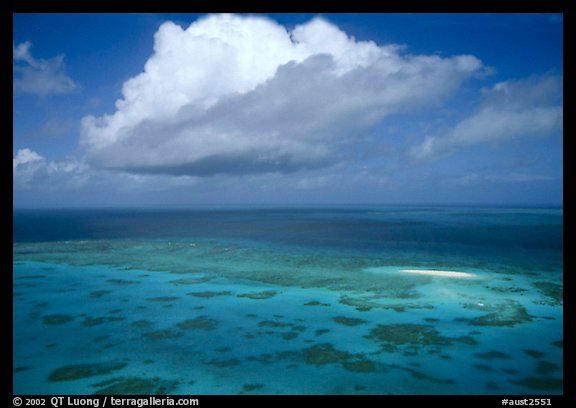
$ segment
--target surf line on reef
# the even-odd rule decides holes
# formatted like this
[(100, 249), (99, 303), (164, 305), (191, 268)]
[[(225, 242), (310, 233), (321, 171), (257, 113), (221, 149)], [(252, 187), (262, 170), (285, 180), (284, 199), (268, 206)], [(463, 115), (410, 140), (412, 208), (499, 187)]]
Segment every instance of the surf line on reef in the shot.
[(476, 278), (477, 276), (476, 274), (465, 272), (448, 271), (436, 270), (426, 270), (408, 269), (404, 269), (399, 271), (403, 273), (408, 273), (426, 275), (445, 277), (460, 278)]

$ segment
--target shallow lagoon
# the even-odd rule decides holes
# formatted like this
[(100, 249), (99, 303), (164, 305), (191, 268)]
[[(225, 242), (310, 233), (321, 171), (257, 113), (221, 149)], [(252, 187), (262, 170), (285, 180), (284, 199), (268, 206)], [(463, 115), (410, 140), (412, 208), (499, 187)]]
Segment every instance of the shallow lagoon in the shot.
[[(255, 214), (228, 215), (227, 237), (216, 237), (196, 228), (173, 237), (153, 233), (103, 239), (102, 229), (86, 239), (14, 240), (14, 394), (509, 394), (553, 394), (562, 393), (562, 250), (556, 241), (537, 247), (542, 237), (519, 237), (513, 249), (497, 251), (497, 245), (482, 244), (485, 231), (498, 230), (497, 241), (512, 240), (517, 231), (544, 229), (549, 238), (561, 231), (561, 212), (512, 211), (476, 210), (475, 216), (443, 212), (369, 214), (364, 212), (293, 214), (293, 223), (283, 221), (284, 230), (276, 230), (281, 215), (265, 213), (254, 227)], [(457, 271), (476, 275), (473, 279), (401, 273), (403, 269)], [(471, 234), (471, 245), (458, 240), (466, 227), (483, 228)], [(392, 224), (391, 229), (375, 235), (373, 227)], [(425, 238), (441, 231), (438, 242), (429, 244)], [(410, 242), (401, 221), (417, 240)], [(352, 243), (348, 249), (339, 246), (346, 239)], [(385, 238), (385, 234), (400, 235), (403, 239)], [(244, 228), (249, 238), (238, 237)], [(517, 255), (529, 252), (528, 260)]]

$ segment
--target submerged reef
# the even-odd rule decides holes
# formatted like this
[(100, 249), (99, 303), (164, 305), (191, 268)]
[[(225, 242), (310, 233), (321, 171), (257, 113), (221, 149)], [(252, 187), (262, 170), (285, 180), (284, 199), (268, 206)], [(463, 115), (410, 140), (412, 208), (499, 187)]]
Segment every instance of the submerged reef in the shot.
[(536, 371), (538, 375), (543, 375), (545, 376), (556, 371), (560, 370), (560, 366), (557, 364), (547, 361), (538, 361)]
[(86, 317), (82, 323), (84, 326), (88, 326), (90, 327), (100, 325), (106, 323), (117, 321), (122, 321), (126, 319), (124, 317), (102, 316), (100, 317)]
[[(369, 359), (362, 353), (351, 353), (341, 350), (335, 348), (333, 344), (329, 343), (320, 343), (298, 351), (283, 352), (277, 353), (278, 358), (287, 358), (294, 361), (301, 361), (308, 365), (319, 366), (338, 364), (344, 369), (351, 372), (366, 373), (377, 371), (379, 368), (377, 363)], [(269, 360), (270, 356), (264, 361)]]
[(116, 378), (92, 385), (93, 388), (101, 388), (93, 394), (96, 395), (166, 395), (172, 393), (179, 383), (176, 381), (165, 380), (158, 377), (150, 378), (122, 378)]
[(523, 350), (523, 352), (529, 356), (536, 359), (542, 358), (545, 354), (544, 352), (536, 350), (528, 349)]
[(127, 362), (103, 362), (105, 363), (83, 364), (78, 364), (62, 366), (52, 371), (48, 378), (48, 380), (52, 382), (76, 380), (96, 376), (108, 374), (121, 369), (127, 366)]
[[(37, 391), (64, 390), (101, 394), (163, 395), (173, 393), (286, 393), (302, 391), (313, 393), (467, 393), (486, 393), (490, 391), (556, 393), (562, 389), (562, 313), (556, 302), (562, 302), (562, 285), (545, 281), (554, 277), (513, 275), (504, 283), (488, 269), (484, 280), (462, 282), (416, 275), (395, 273), (396, 267), (384, 266), (380, 272), (368, 273), (366, 267), (385, 264), (377, 253), (371, 258), (313, 254), (307, 248), (287, 253), (266, 246), (251, 248), (250, 243), (225, 246), (208, 242), (192, 247), (187, 244), (169, 251), (162, 242), (139, 244), (119, 240), (108, 243), (110, 250), (103, 251), (95, 244), (72, 243), (60, 253), (50, 244), (43, 245), (47, 259), (73, 256), (72, 264), (99, 261), (80, 271), (64, 266), (45, 280), (21, 281), (46, 285), (47, 293), (38, 290), (22, 291), (22, 299), (17, 299), (22, 322), (31, 323), (15, 340), (27, 340), (33, 329), (38, 331), (40, 344), (22, 342), (14, 368), (21, 390), (39, 373), (52, 384), (38, 384)], [(132, 265), (135, 271), (112, 269), (101, 265), (109, 263)], [(75, 292), (60, 296), (57, 289), (74, 287)], [(516, 344), (516, 348), (500, 348), (499, 344)], [(461, 382), (451, 374), (465, 372)], [(83, 364), (90, 355), (97, 364)], [(85, 259), (82, 245), (91, 247)], [(39, 301), (51, 301), (41, 310)], [(99, 375), (96, 379), (66, 383)], [(274, 283), (293, 287), (279, 287), (262, 283)], [(150, 278), (142, 279), (144, 268)], [(420, 266), (430, 268), (424, 260)], [(194, 377), (199, 383), (191, 387)], [(34, 367), (28, 373), (23, 367)]]
[(397, 312), (404, 312), (408, 309), (434, 309), (434, 305), (423, 303), (380, 303), (371, 299), (380, 299), (380, 296), (372, 296), (367, 299), (363, 298), (355, 298), (346, 296), (342, 296), (339, 301), (339, 303), (354, 307), (355, 307), (357, 311), (369, 311), (374, 308), (393, 310)]
[(331, 319), (340, 324), (348, 326), (355, 326), (367, 323), (367, 321), (362, 319), (345, 317), (346, 316), (336, 316)]
[(542, 294), (550, 299), (552, 305), (560, 305), (563, 301), (563, 286), (555, 283), (550, 282), (540, 281), (533, 284)]
[(227, 368), (237, 366), (241, 364), (241, 360), (240, 360), (236, 358), (231, 358), (233, 359), (214, 359), (204, 362), (206, 364), (213, 366), (217, 368)]
[(409, 373), (415, 379), (428, 381), (439, 384), (443, 384), (452, 385), (457, 383), (454, 380), (450, 379), (435, 377), (418, 370), (414, 369), (410, 367), (404, 367), (396, 365), (392, 365), (393, 368), (400, 369)]
[(55, 314), (51, 315), (47, 315), (43, 317), (43, 324), (48, 325), (57, 325), (64, 324), (70, 322), (74, 320), (74, 317), (70, 315), (62, 314)]
[(512, 383), (535, 391), (555, 392), (562, 392), (563, 386), (563, 380), (555, 378), (529, 377), (527, 377), (520, 380), (508, 380)]
[(192, 292), (188, 293), (188, 295), (201, 298), (210, 298), (218, 296), (227, 296), (232, 295), (232, 292), (228, 291), (217, 291), (219, 292), (213, 291), (205, 291), (201, 292)]
[(113, 284), (122, 285), (129, 285), (136, 284), (140, 283), (140, 282), (132, 280), (121, 279), (113, 278), (114, 279), (109, 279), (106, 281)]
[(316, 300), (312, 300), (314, 301), (310, 301), (304, 304), (304, 306), (327, 306), (325, 307), (331, 306), (330, 304), (326, 303), (322, 303)]
[(153, 324), (151, 321), (143, 319), (139, 320), (138, 320), (131, 323), (131, 327), (132, 326), (136, 328), (147, 328), (152, 326)]
[(492, 350), (484, 353), (473, 353), (474, 357), (480, 358), (485, 360), (500, 359), (508, 359), (512, 358), (507, 354), (496, 350)]
[(163, 296), (161, 297), (148, 298), (145, 300), (149, 301), (156, 302), (171, 302), (179, 299), (179, 297), (175, 296)]
[(276, 291), (272, 290), (265, 290), (267, 291), (245, 293), (237, 295), (237, 297), (242, 298), (247, 298), (257, 300), (261, 300), (268, 299), (274, 297), (277, 293)]
[(98, 299), (110, 293), (112, 293), (112, 291), (108, 290), (98, 290), (94, 291), (89, 294), (89, 298), (94, 299)]
[(498, 303), (491, 305), (469, 303), (464, 305), (464, 308), (471, 309), (480, 310), (487, 313), (483, 315), (469, 319), (460, 319), (468, 322), (468, 324), (476, 326), (506, 326), (511, 327), (515, 325), (532, 321), (533, 317), (528, 313), (527, 309), (516, 301), (509, 301), (502, 303)]
[(202, 283), (206, 282), (210, 280), (210, 278), (206, 277), (203, 277), (199, 278), (185, 278), (174, 280), (169, 281), (170, 284), (177, 285), (193, 285)]
[(199, 316), (195, 318), (187, 320), (181, 322), (176, 325), (179, 329), (186, 330), (214, 330), (218, 325), (218, 320), (212, 319), (207, 316)]
[(342, 364), (343, 368), (349, 371), (365, 373), (377, 371), (377, 367), (376, 363), (370, 360), (363, 358), (358, 359), (350, 361), (344, 361)]
[(306, 364), (317, 365), (322, 365), (343, 362), (350, 358), (350, 354), (346, 352), (335, 349), (333, 345), (328, 343), (324, 343), (322, 344), (318, 344), (309, 348), (303, 350), (303, 359)]
[(163, 329), (165, 330), (160, 330), (144, 333), (143, 336), (149, 339), (154, 340), (161, 340), (172, 339), (180, 337), (184, 335), (182, 332), (179, 332), (168, 329)]
[(14, 278), (16, 280), (26, 280), (37, 279), (41, 279), (46, 278), (46, 275), (28, 275), (26, 276), (22, 276)]
[(259, 384), (244, 384), (242, 388), (243, 391), (246, 392), (250, 392), (258, 390), (263, 388), (264, 386), (264, 384), (257, 383)]
[(563, 340), (559, 340), (557, 341), (552, 342), (550, 343), (556, 347), (563, 349)]
[(380, 343), (383, 350), (390, 352), (394, 351), (401, 346), (447, 346), (453, 344), (453, 338), (443, 336), (435, 329), (431, 326), (427, 325), (413, 324), (391, 324), (389, 325), (379, 325), (373, 329), (365, 337), (369, 339), (374, 340)]

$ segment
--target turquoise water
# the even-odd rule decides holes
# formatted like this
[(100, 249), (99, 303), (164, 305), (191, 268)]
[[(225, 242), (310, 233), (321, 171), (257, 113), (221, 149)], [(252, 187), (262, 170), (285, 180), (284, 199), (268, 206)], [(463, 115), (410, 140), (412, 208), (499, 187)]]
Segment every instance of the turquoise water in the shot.
[[(562, 209), (389, 208), (198, 211), (16, 211), (14, 217), (14, 356), (14, 393), (23, 394), (397, 394), (562, 394), (563, 350)], [(405, 269), (467, 272), (474, 275), (465, 278), (404, 273)]]

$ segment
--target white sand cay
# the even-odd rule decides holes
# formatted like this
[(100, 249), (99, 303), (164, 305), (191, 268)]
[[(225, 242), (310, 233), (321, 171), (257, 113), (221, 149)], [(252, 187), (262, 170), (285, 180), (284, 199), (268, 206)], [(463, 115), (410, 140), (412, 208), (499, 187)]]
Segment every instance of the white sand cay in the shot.
[(426, 275), (457, 278), (476, 278), (477, 276), (476, 274), (464, 272), (447, 271), (435, 270), (422, 270), (408, 269), (400, 270), (400, 272), (406, 273), (410, 273)]

